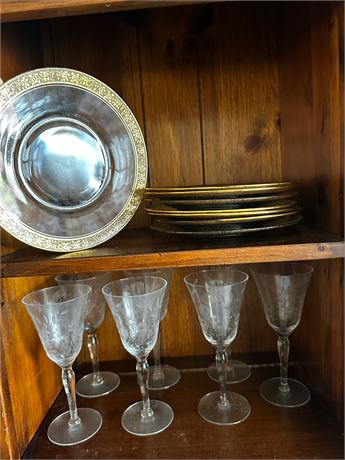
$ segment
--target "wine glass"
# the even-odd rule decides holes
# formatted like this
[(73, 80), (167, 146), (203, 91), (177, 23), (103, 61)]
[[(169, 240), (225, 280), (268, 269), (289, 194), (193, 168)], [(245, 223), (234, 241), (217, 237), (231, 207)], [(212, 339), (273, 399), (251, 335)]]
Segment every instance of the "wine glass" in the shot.
[[(154, 346), (153, 350), (154, 366), (149, 366), (149, 372), (148, 385), (150, 390), (160, 390), (169, 388), (178, 383), (181, 377), (180, 371), (176, 368), (170, 365), (165, 364), (161, 365), (161, 327), (159, 324), (159, 330), (157, 340)], [(126, 275), (131, 277), (139, 275), (144, 276), (157, 276), (167, 280), (167, 286), (163, 300), (161, 322), (167, 314), (169, 299), (169, 293), (171, 281), (174, 271), (172, 268), (163, 268), (161, 269), (155, 269), (136, 271), (125, 271)]]
[(241, 271), (225, 269), (227, 270), (203, 270), (186, 275), (184, 280), (192, 299), (197, 312), (202, 331), (207, 341), (216, 348), (216, 363), (219, 375), (220, 391), (211, 392), (199, 400), (198, 408), (199, 414), (206, 420), (212, 423), (222, 425), (230, 425), (238, 423), (244, 420), (249, 416), (251, 409), (249, 403), (242, 395), (226, 390), (226, 378), (228, 363), (227, 348), (236, 337), (239, 320), (241, 303), (248, 279), (248, 275)]
[(87, 334), (87, 345), (92, 363), (93, 371), (92, 373), (84, 376), (77, 382), (76, 389), (77, 394), (83, 397), (92, 398), (109, 394), (119, 386), (120, 378), (116, 373), (107, 371), (100, 371), (98, 351), (99, 348), (98, 343), (97, 330), (103, 321), (105, 313), (105, 302), (101, 290), (104, 284), (108, 283), (110, 274), (109, 272), (91, 273), (58, 275), (54, 278), (59, 285), (80, 284), (86, 284), (92, 288), (90, 296), (89, 309), (85, 319), (84, 330)]
[(307, 403), (310, 398), (310, 392), (304, 384), (288, 377), (289, 336), (299, 323), (307, 290), (313, 270), (309, 265), (292, 262), (281, 262), (254, 266), (251, 270), (262, 301), (267, 322), (278, 335), (278, 352), (280, 360), (280, 378), (276, 377), (264, 381), (260, 387), (260, 394), (267, 401), (275, 405), (286, 407), (298, 407)]
[[(226, 379), (226, 384), (232, 384), (241, 382), (247, 380), (251, 374), (251, 370), (249, 366), (245, 363), (239, 360), (232, 359), (231, 344), (227, 347), (228, 363)], [(218, 370), (215, 361), (207, 368), (207, 374), (213, 381), (219, 382)], [(219, 268), (210, 267), (209, 270), (218, 270)], [(224, 268), (221, 270), (231, 269), (228, 267)]]
[(50, 359), (62, 368), (62, 379), (70, 410), (60, 415), (50, 424), (47, 434), (52, 443), (64, 446), (73, 445), (87, 440), (97, 433), (102, 424), (102, 417), (96, 410), (89, 408), (77, 409), (75, 390), (75, 378), (72, 365), (82, 346), (84, 321), (88, 306), (88, 298), (91, 291), (90, 287), (86, 285), (72, 285), (65, 286), (54, 286), (39, 290), (26, 295), (22, 300), (34, 324), (46, 353)]
[(131, 434), (142, 436), (151, 435), (161, 432), (171, 424), (174, 415), (170, 406), (162, 401), (154, 400), (150, 402), (148, 386), (148, 368), (147, 358), (157, 339), (167, 281), (159, 277), (138, 276), (131, 278), (126, 278), (114, 281), (103, 287), (103, 293), (111, 310), (124, 348), (137, 359), (136, 372), (142, 396), (142, 402), (136, 402), (125, 410), (122, 417), (122, 427)]

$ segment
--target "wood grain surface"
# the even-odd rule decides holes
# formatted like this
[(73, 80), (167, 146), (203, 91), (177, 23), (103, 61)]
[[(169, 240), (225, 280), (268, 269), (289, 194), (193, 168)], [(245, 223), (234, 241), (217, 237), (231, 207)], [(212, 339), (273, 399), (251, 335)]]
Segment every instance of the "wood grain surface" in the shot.
[[(0, 76), (3, 83), (20, 73), (42, 66), (42, 49), (40, 41), (40, 33), (38, 24), (28, 23), (2, 25), (1, 30)], [(25, 245), (1, 228), (1, 256), (8, 254)]]
[[(231, 386), (231, 390), (240, 393), (250, 401), (252, 411), (248, 419), (238, 425), (228, 426), (220, 426), (208, 423), (199, 416), (197, 410), (198, 400), (208, 392), (218, 390), (218, 385), (206, 376), (205, 368), (198, 372), (183, 372), (179, 384), (167, 390), (151, 392), (151, 398), (166, 401), (173, 409), (175, 417), (170, 427), (156, 436), (142, 437), (129, 435), (121, 426), (121, 414), (131, 404), (141, 398), (135, 375), (120, 375), (121, 381), (119, 388), (114, 392), (106, 397), (89, 400), (78, 398), (79, 407), (92, 407), (99, 411), (103, 418), (103, 424), (99, 432), (90, 440), (80, 445), (63, 448), (56, 446), (49, 442), (46, 436), (46, 429), (51, 420), (66, 409), (65, 396), (61, 393), (43, 422), (33, 441), (22, 458), (32, 459), (55, 458), (106, 458), (113, 459), (117, 458), (194, 459), (231, 459), (268, 459), (272, 458), (289, 459), (297, 458), (302, 459), (342, 459), (344, 454), (342, 434), (324, 414), (316, 398), (313, 397), (309, 404), (295, 409), (280, 408), (269, 404), (260, 397), (258, 389), (262, 381), (277, 374), (278, 368), (252, 368), (252, 376), (247, 381)], [(292, 368), (291, 373), (295, 375)]]
[(41, 421), (61, 387), (61, 373), (57, 365), (48, 359), (32, 322), (21, 301), (24, 295), (53, 283), (47, 277), (32, 277), (30, 278), (15, 278), (3, 280), (1, 286), (2, 298), (0, 318), (1, 324), (1, 395), (5, 421), (7, 428), (8, 449), (12, 458), (19, 458), (25, 448), (37, 429)]
[[(341, 74), (339, 31), (341, 14), (338, 10), (341, 3), (316, 2), (318, 3), (284, 3), (279, 10), (278, 46), (279, 89), (281, 109), (281, 137), (284, 179), (300, 183), (301, 192), (300, 197), (306, 219), (312, 224), (321, 229), (341, 233), (343, 226), (343, 153), (341, 149), (343, 97), (339, 98), (340, 88), (344, 89)], [(288, 20), (292, 15), (296, 18), (292, 29)], [(306, 28), (306, 17), (312, 27)]]
[(180, 9), (174, 8), (167, 10), (151, 10), (139, 18), (139, 47), (141, 63), (147, 148), (149, 153), (150, 186), (180, 186), (193, 183), (198, 184), (203, 184), (203, 172), (201, 142), (200, 111), (199, 105), (195, 38), (190, 31), (190, 24), (194, 16), (194, 10), (185, 8), (182, 16)]
[(198, 41), (198, 49), (200, 76), (200, 93), (205, 165), (205, 180), (207, 184), (230, 184), (277, 181), (282, 178), (281, 165), (279, 119), (279, 95), (275, 40), (275, 29), (273, 4), (243, 3), (230, 2), (224, 5), (218, 5), (210, 11), (209, 24)]
[(58, 0), (53, 2), (49, 0), (0, 0), (0, 13), (2, 17), (2, 21), (18, 21), (22, 20), (46, 18), (64, 16), (68, 16), (97, 13), (98, 12), (105, 12), (143, 8), (160, 7), (185, 4), (195, 4), (207, 2), (211, 0), (106, 0)]
[[(344, 108), (343, 63), (339, 58), (342, 54), (343, 7), (341, 2), (320, 2), (316, 3), (283, 3), (279, 9), (277, 34), (278, 51), (279, 86), (281, 109), (281, 136), (284, 179), (301, 183), (301, 200), (306, 218), (318, 228), (342, 234), (344, 213), (343, 198), (344, 175), (343, 166), (343, 114)], [(299, 350), (308, 364), (305, 368), (306, 377), (326, 406), (336, 414), (339, 423), (343, 423), (344, 395), (344, 338), (343, 265), (341, 261), (326, 261), (316, 265), (311, 286), (311, 292), (302, 324), (296, 331)], [(295, 20), (293, 29), (288, 19), (293, 16)], [(305, 27), (306, 22), (313, 26), (309, 28)]]
[(274, 234), (258, 236), (249, 240), (245, 238), (231, 238), (224, 240), (189, 240), (156, 234), (148, 230), (122, 232), (117, 238), (98, 247), (74, 253), (53, 253), (28, 247), (2, 258), (1, 271), (2, 277), (45, 275), (51, 275), (62, 273), (85, 272), (89, 270), (97, 271), (152, 268), (161, 267), (177, 267), (269, 262), (291, 260), (307, 260), (337, 258), (344, 257), (345, 248), (343, 238), (326, 232), (318, 231), (303, 225), (299, 225), (287, 232), (278, 232)]
[(325, 409), (334, 414), (339, 426), (343, 426), (344, 404), (344, 359), (343, 355), (344, 347), (344, 294), (343, 277), (344, 269), (343, 260), (312, 262), (314, 271), (305, 304), (301, 323), (292, 335), (291, 340), (294, 345), (291, 351), (295, 350), (303, 363), (303, 372), (305, 381), (311, 386), (324, 405)]

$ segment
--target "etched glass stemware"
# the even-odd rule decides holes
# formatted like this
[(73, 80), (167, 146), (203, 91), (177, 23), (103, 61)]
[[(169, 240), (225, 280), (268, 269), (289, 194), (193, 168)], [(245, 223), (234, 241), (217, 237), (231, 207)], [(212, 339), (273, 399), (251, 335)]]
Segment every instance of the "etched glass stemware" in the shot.
[(211, 392), (199, 400), (198, 410), (201, 417), (214, 424), (227, 425), (239, 423), (249, 416), (251, 409), (248, 401), (238, 393), (227, 391), (226, 386), (228, 362), (227, 348), (236, 337), (239, 321), (241, 303), (248, 279), (248, 275), (241, 271), (225, 269), (227, 270), (204, 270), (187, 275), (184, 280), (191, 296), (197, 312), (202, 331), (206, 339), (216, 350), (216, 363), (219, 375), (220, 391)]
[[(181, 377), (180, 371), (176, 368), (170, 365), (165, 364), (161, 364), (161, 325), (159, 325), (159, 330), (157, 340), (154, 346), (153, 351), (154, 365), (149, 367), (149, 375), (148, 384), (150, 390), (160, 390), (169, 388), (178, 383)], [(126, 275), (131, 277), (140, 275), (141, 276), (157, 276), (167, 280), (167, 286), (163, 300), (161, 321), (164, 319), (167, 313), (169, 300), (169, 294), (171, 281), (174, 271), (172, 268), (164, 268), (160, 269), (153, 269), (137, 271), (125, 271)]]
[(160, 277), (148, 276), (126, 278), (114, 281), (103, 287), (103, 293), (111, 310), (124, 348), (137, 359), (137, 376), (142, 396), (142, 402), (135, 403), (126, 409), (122, 417), (122, 427), (131, 434), (142, 436), (151, 435), (161, 432), (171, 424), (174, 415), (170, 406), (164, 402), (155, 400), (150, 401), (148, 387), (148, 369), (147, 356), (153, 348), (158, 336), (159, 323), (161, 318), (163, 301), (167, 285), (167, 281)]
[(34, 324), (46, 353), (50, 359), (62, 368), (62, 379), (70, 410), (60, 415), (50, 424), (47, 434), (51, 442), (64, 446), (77, 444), (91, 438), (100, 428), (102, 424), (102, 417), (96, 410), (88, 408), (77, 409), (75, 390), (75, 379), (72, 365), (82, 346), (84, 320), (88, 307), (88, 299), (91, 289), (88, 285), (55, 286), (39, 290), (26, 295), (22, 301), (28, 312)]
[(117, 388), (120, 382), (120, 378), (116, 373), (107, 371), (100, 371), (99, 358), (98, 351), (99, 347), (98, 343), (97, 330), (103, 321), (105, 313), (105, 301), (101, 289), (109, 280), (110, 272), (104, 272), (100, 273), (88, 273), (59, 275), (54, 278), (59, 285), (78, 284), (85, 284), (91, 287), (92, 289), (89, 299), (89, 309), (85, 319), (84, 330), (87, 335), (87, 345), (89, 352), (93, 369), (92, 373), (84, 376), (78, 380), (76, 387), (77, 394), (84, 397), (92, 398), (109, 394)]
[(275, 405), (286, 407), (297, 407), (306, 404), (310, 398), (310, 392), (304, 384), (288, 377), (289, 335), (298, 325), (300, 321), (306, 294), (313, 270), (309, 265), (291, 262), (282, 262), (254, 266), (251, 270), (257, 286), (264, 309), (267, 322), (278, 335), (278, 352), (280, 360), (280, 378), (272, 378), (264, 381), (260, 387), (260, 394), (267, 401)]

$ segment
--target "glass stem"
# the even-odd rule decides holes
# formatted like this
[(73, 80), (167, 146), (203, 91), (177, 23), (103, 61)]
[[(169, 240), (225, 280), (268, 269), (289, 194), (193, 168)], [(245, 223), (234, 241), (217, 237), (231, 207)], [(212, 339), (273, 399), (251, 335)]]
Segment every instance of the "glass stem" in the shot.
[(81, 421), (78, 415), (76, 400), (75, 385), (75, 377), (74, 372), (71, 365), (62, 369), (62, 378), (63, 384), (67, 398), (68, 404), (69, 405), (70, 419), (68, 423), (71, 427), (78, 425)]
[(218, 402), (219, 407), (230, 407), (230, 402), (227, 396), (226, 391), (226, 382), (228, 362), (228, 356), (225, 348), (221, 350), (217, 349), (216, 354), (216, 364), (219, 377), (220, 387), (220, 398)]
[(99, 363), (98, 350), (98, 341), (97, 334), (96, 332), (89, 334), (87, 336), (87, 347), (88, 347), (91, 360), (93, 369), (93, 384), (100, 384), (104, 381), (103, 380), (100, 373)]
[(280, 361), (280, 379), (279, 390), (284, 392), (289, 391), (288, 378), (288, 368), (289, 348), (290, 346), (288, 336), (279, 336), (277, 344)]
[(163, 378), (163, 373), (161, 365), (161, 329), (159, 325), (159, 329), (156, 343), (155, 344), (153, 350), (154, 364), (153, 379), (156, 380)]
[(148, 377), (149, 367), (146, 358), (139, 358), (137, 362), (136, 367), (138, 383), (140, 387), (142, 398), (143, 407), (141, 411), (141, 417), (146, 418), (151, 417), (153, 414), (150, 404), (148, 385)]
[(233, 374), (234, 372), (233, 366), (232, 366), (231, 349), (231, 343), (227, 348), (228, 362), (228, 366), (227, 373), (229, 374)]

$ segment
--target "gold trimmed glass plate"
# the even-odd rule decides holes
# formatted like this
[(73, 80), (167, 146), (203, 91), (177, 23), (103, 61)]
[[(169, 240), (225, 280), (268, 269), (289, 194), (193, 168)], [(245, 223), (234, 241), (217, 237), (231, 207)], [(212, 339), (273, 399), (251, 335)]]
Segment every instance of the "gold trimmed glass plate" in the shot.
[(301, 211), (301, 207), (294, 207), (293, 209), (282, 212), (274, 213), (270, 213), (265, 215), (261, 215), (241, 217), (214, 218), (212, 219), (209, 218), (193, 220), (166, 218), (157, 218), (154, 222), (160, 222), (169, 223), (176, 226), (192, 226), (196, 227), (199, 226), (212, 225), (216, 226), (221, 225), (241, 223), (248, 223), (253, 222), (266, 221), (281, 217), (294, 216)]
[(144, 208), (149, 215), (157, 217), (163, 217), (167, 219), (171, 218), (173, 219), (180, 218), (184, 219), (187, 218), (192, 219), (215, 218), (240, 217), (248, 216), (255, 216), (278, 213), (285, 210), (289, 211), (297, 208), (297, 202), (293, 200), (285, 200), (285, 201), (268, 206), (250, 208), (228, 209), (195, 210), (185, 210), (165, 209), (150, 207)]
[(276, 183), (263, 183), (253, 184), (231, 185), (205, 186), (177, 187), (146, 188), (146, 197), (177, 198), (200, 197), (202, 196), (207, 197), (223, 197), (255, 195), (274, 194), (281, 192), (285, 192), (294, 188), (295, 184), (288, 182), (280, 182)]
[(245, 235), (258, 232), (281, 229), (298, 224), (303, 219), (301, 215), (290, 217), (286, 217), (281, 219), (277, 219), (271, 222), (255, 226), (238, 228), (238, 226), (232, 227), (224, 227), (217, 229), (187, 229), (174, 226), (174, 225), (162, 222), (156, 222), (151, 225), (151, 229), (160, 232), (168, 234), (179, 235), (188, 237), (211, 238), (224, 238)]
[(282, 193), (274, 195), (251, 196), (228, 198), (213, 198), (169, 199), (153, 197), (153, 198), (146, 197), (146, 201), (151, 203), (155, 207), (168, 206), (180, 210), (196, 210), (219, 209), (227, 208), (227, 209), (243, 207), (250, 203), (253, 207), (262, 203), (268, 203), (264, 206), (274, 205), (274, 202), (292, 198), (298, 194), (295, 190), (290, 192)]
[(25, 243), (42, 249), (60, 252), (81, 250), (95, 246), (109, 239), (116, 234), (129, 222), (140, 203), (145, 189), (147, 174), (147, 157), (144, 139), (135, 117), (123, 100), (108, 86), (91, 76), (75, 70), (60, 68), (42, 68), (22, 74), (0, 86), (0, 145), (1, 165), (0, 188), (0, 224), (8, 232)]

